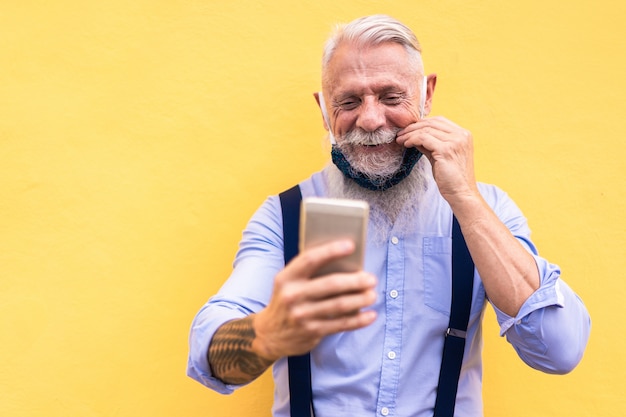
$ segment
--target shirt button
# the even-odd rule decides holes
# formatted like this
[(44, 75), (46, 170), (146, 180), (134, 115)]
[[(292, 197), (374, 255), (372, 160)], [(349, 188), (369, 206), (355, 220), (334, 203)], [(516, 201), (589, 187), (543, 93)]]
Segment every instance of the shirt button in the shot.
[(381, 410), (381, 414), (384, 416), (387, 416), (389, 413), (389, 409), (387, 407), (383, 407)]
[(396, 353), (394, 351), (390, 351), (389, 353), (388, 351), (388, 358), (392, 360), (396, 358)]
[(397, 290), (393, 289), (395, 290), (391, 290), (389, 294), (391, 298), (395, 299), (396, 298), (397, 298), (399, 294)]
[(395, 236), (394, 235), (391, 239), (392, 244), (397, 245), (399, 241), (399, 239)]

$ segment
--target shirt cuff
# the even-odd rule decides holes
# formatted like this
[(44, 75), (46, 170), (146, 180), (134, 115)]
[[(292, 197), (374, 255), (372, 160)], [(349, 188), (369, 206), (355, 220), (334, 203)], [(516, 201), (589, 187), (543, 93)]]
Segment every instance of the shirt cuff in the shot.
[(492, 303), (500, 328), (500, 336), (504, 336), (507, 331), (513, 326), (522, 324), (522, 320), (535, 311), (551, 306), (564, 307), (564, 297), (560, 287), (560, 280), (558, 276), (552, 279), (549, 279), (547, 283), (534, 292), (524, 303), (515, 317), (512, 317), (503, 312)]
[(203, 310), (201, 310), (195, 318), (190, 332), (189, 345), (189, 352), (187, 368), (187, 375), (203, 385), (221, 394), (232, 394), (236, 389), (241, 387), (246, 384), (240, 385), (227, 384), (212, 375), (207, 356), (208, 347), (214, 334), (221, 325), (239, 317), (233, 317), (233, 310), (225, 311), (218, 314), (213, 313), (211, 320), (205, 320), (202, 316)]

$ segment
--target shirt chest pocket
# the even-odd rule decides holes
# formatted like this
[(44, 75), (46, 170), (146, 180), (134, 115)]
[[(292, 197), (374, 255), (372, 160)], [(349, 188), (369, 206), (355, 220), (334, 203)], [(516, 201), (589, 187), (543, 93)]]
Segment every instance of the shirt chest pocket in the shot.
[[(447, 316), (450, 315), (452, 292), (452, 241), (450, 237), (424, 237), (423, 244), (423, 285), (425, 304), (429, 307)], [(481, 285), (475, 275), (471, 312), (471, 316), (481, 311), (485, 301), (485, 295)]]

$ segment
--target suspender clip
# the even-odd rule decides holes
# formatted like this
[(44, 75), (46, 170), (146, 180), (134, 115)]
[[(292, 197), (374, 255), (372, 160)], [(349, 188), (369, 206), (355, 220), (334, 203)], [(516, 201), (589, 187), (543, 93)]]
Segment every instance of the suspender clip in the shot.
[(453, 336), (459, 338), (465, 339), (467, 335), (467, 332), (465, 331), (460, 330), (451, 328), (448, 328), (446, 331), (446, 337), (451, 336)]

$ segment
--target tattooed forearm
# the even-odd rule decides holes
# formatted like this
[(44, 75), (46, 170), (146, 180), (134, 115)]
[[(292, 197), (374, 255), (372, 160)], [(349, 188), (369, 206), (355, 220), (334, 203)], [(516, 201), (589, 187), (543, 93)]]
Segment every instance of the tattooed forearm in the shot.
[(252, 345), (255, 335), (251, 316), (245, 318), (228, 322), (221, 326), (214, 335), (208, 350), (208, 358), (213, 374), (225, 383), (236, 384), (243, 384), (258, 378), (273, 362), (257, 355), (252, 349)]

